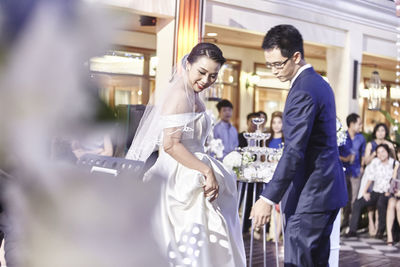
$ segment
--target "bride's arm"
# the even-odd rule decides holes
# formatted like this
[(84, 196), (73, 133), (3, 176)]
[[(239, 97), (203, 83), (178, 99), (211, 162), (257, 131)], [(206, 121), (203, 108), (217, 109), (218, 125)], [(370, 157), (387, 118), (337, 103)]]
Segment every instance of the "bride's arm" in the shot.
[(190, 152), (186, 148), (180, 141), (181, 139), (181, 131), (177, 131), (173, 128), (164, 129), (163, 147), (165, 152), (167, 153), (177, 161), (186, 167), (192, 169), (196, 170), (200, 172), (205, 176), (206, 182), (204, 189), (206, 197), (211, 197), (210, 201), (212, 201), (218, 197), (218, 184), (213, 172), (212, 168), (201, 161)]

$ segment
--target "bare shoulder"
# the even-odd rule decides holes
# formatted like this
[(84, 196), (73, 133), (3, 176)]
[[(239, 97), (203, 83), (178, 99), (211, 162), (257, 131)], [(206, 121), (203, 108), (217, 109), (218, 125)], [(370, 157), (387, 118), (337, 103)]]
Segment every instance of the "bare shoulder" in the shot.
[(370, 143), (369, 141), (366, 145), (366, 151), (370, 151), (372, 147), (371, 141)]

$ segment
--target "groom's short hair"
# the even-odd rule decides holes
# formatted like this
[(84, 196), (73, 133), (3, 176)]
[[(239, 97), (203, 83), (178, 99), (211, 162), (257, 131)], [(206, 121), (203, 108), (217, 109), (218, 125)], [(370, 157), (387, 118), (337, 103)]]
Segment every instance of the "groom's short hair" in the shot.
[(304, 59), (304, 55), (303, 40), (302, 36), (298, 30), (294, 26), (282, 24), (283, 25), (278, 25), (270, 29), (266, 34), (263, 41), (262, 46), (263, 49), (266, 50), (277, 48), (279, 48), (281, 52), (282, 56), (289, 58), (297, 51), (301, 53), (303, 59)]

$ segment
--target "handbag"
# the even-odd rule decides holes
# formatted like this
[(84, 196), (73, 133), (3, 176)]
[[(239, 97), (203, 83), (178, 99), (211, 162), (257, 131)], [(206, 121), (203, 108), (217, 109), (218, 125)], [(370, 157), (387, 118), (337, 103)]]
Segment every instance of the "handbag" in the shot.
[[(400, 170), (398, 169), (397, 171), (396, 178), (392, 178), (390, 181), (389, 193), (392, 195), (393, 195), (398, 191), (399, 187), (400, 180), (399, 178), (400, 174)], [(396, 161), (394, 161), (393, 165), (393, 169), (394, 169)]]
[(390, 184), (389, 193), (393, 195), (399, 190), (399, 186), (400, 180), (398, 179), (393, 179), (393, 178), (390, 180)]

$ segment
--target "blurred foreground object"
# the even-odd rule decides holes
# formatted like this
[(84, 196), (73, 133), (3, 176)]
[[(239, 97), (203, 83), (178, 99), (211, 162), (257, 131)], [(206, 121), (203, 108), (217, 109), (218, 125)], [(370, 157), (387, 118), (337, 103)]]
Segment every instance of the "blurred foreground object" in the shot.
[(103, 9), (84, 1), (64, 0), (5, 0), (0, 2), (0, 104), (0, 168), (13, 175), (5, 184), (5, 191), (1, 193), (1, 198), (5, 203), (5, 211), (0, 222), (6, 235), (5, 244), (7, 267), (25, 267), (68, 266), (81, 267), (122, 266), (163, 266), (166, 262), (160, 254), (152, 233), (150, 220), (157, 221), (154, 217), (160, 184), (141, 184), (137, 173), (129, 172), (119, 173), (117, 177), (104, 173), (89, 173), (82, 168), (66, 163), (50, 160), (52, 140), (66, 142), (91, 131), (109, 127), (98, 123), (99, 119), (109, 119), (108, 112), (99, 114), (97, 88), (89, 83), (88, 59), (109, 49), (108, 40), (112, 40), (113, 26), (119, 22), (119, 18), (113, 18)]
[(33, 170), (18, 173), (18, 178), (9, 183), (6, 198), (9, 199), (6, 225), (9, 226), (6, 237), (7, 266), (32, 267), (72, 266), (76, 267), (143, 266), (163, 266), (165, 262), (157, 247), (149, 218), (153, 218), (159, 189), (156, 183), (143, 183), (138, 179), (133, 179), (131, 172), (122, 173), (116, 177), (108, 174), (96, 173), (89, 174), (84, 169), (72, 168), (68, 165), (59, 165), (40, 173)]

